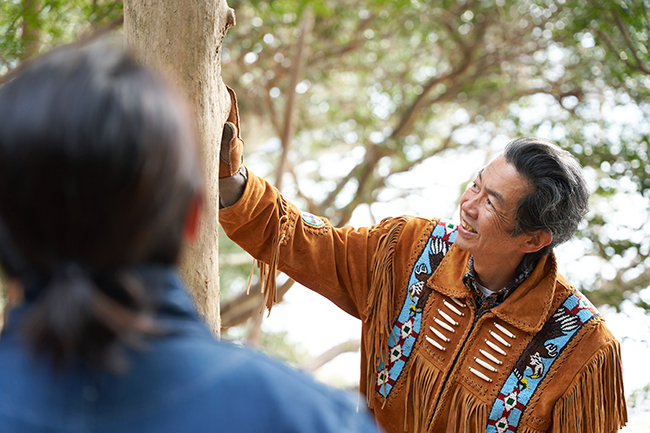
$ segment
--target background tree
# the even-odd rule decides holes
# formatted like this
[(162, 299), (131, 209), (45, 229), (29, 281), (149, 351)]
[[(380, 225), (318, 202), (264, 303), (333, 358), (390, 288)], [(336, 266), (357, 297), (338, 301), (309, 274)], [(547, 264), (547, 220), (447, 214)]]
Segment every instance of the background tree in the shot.
[(199, 237), (184, 253), (182, 270), (185, 280), (191, 288), (201, 314), (217, 335), (220, 331), (218, 248), (218, 187), (219, 145), (223, 126), (230, 108), (230, 99), (221, 78), (221, 46), (227, 29), (235, 25), (234, 11), (228, 7), (226, 0), (188, 0), (176, 2), (173, 8), (164, 0), (153, 1), (126, 0), (124, 11), (124, 31), (127, 44), (136, 51), (138, 58), (162, 71), (183, 90), (190, 100), (197, 126), (199, 147), (204, 167), (205, 194), (204, 209)]
[[(236, 89), (242, 101), (243, 130), (248, 143), (246, 160), (304, 210), (329, 217), (333, 224), (342, 225), (361, 214), (370, 224), (395, 211), (386, 207), (401, 207), (415, 196), (424, 197), (427, 181), (403, 182), (407, 174), (430, 169), (430, 160), (482, 152), (489, 159), (507, 139), (524, 134), (550, 138), (575, 154), (584, 167), (594, 193), (587, 224), (572, 247), (580, 251), (567, 276), (582, 288), (597, 305), (619, 308), (632, 304), (647, 310), (650, 279), (650, 235), (649, 212), (650, 162), (648, 158), (648, 63), (648, 7), (643, 1), (443, 1), (434, 3), (413, 1), (280, 1), (232, 1), (241, 25), (226, 39), (224, 55), (224, 80)], [(226, 297), (222, 310), (224, 328), (243, 324), (248, 316), (258, 317), (260, 301), (244, 295), (249, 268), (235, 272), (231, 265), (242, 260), (241, 251), (224, 240), (222, 261), (230, 266), (221, 278)], [(281, 296), (293, 283), (282, 279), (279, 284)], [(246, 333), (239, 327), (228, 334), (239, 338)], [(259, 321), (247, 323), (254, 336)], [(418, 205), (411, 205), (412, 212), (424, 212)]]
[(122, 0), (7, 0), (0, 3), (0, 84), (8, 80), (18, 71), (21, 63), (36, 54), (61, 44), (88, 37), (92, 35), (102, 34), (120, 27), (122, 23)]
[[(589, 296), (597, 303), (620, 306), (626, 299), (649, 312), (650, 305), (639, 296), (640, 291), (650, 286), (650, 280), (648, 199), (650, 195), (650, 162), (648, 151), (650, 129), (648, 100), (650, 95), (650, 26), (648, 2), (644, 0), (612, 2), (599, 0), (586, 5), (579, 1), (567, 2), (567, 13), (574, 12), (562, 40), (565, 45), (580, 56), (579, 63), (584, 66), (576, 70), (574, 81), (580, 84), (586, 95), (571, 111), (575, 126), (570, 137), (575, 144), (573, 150), (582, 163), (596, 171), (597, 187), (590, 224), (583, 230), (582, 235), (590, 253), (600, 258), (601, 267), (608, 269), (607, 275), (600, 274), (590, 282), (595, 289)], [(636, 220), (617, 209), (617, 199), (624, 195), (634, 198), (640, 208), (645, 209), (646, 218)]]

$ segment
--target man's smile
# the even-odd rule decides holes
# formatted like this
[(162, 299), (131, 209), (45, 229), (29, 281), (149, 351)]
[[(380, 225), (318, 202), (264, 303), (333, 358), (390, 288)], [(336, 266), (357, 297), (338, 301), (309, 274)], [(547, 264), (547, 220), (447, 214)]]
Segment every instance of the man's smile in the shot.
[(461, 219), (461, 226), (466, 230), (471, 233), (477, 233), (477, 231), (471, 226), (463, 219), (462, 221)]

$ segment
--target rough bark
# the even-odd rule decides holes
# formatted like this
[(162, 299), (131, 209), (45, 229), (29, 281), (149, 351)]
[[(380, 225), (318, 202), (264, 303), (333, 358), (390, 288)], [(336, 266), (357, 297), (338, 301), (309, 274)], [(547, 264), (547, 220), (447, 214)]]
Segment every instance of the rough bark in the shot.
[(201, 157), (204, 167), (205, 199), (199, 238), (184, 251), (182, 262), (183, 275), (192, 292), (200, 313), (217, 336), (220, 329), (219, 300), (218, 237), (218, 171), (219, 145), (223, 125), (230, 107), (228, 95), (221, 77), (221, 46), (227, 29), (235, 24), (234, 11), (228, 7), (226, 0), (180, 0), (170, 3), (164, 0), (124, 0), (124, 32), (126, 42), (144, 64), (152, 65), (160, 69), (169, 80), (183, 90), (190, 101), (194, 114)]

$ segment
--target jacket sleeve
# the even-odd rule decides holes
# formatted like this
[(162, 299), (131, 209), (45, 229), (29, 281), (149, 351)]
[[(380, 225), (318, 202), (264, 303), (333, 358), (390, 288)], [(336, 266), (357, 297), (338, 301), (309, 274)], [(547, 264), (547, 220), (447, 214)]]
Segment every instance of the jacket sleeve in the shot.
[[(332, 227), (328, 220), (300, 211), (292, 204), (286, 201), (276, 189), (263, 179), (248, 170), (248, 182), (242, 197), (233, 205), (219, 211), (220, 223), (228, 236), (261, 263), (261, 280), (266, 279), (266, 286), (274, 284), (276, 268), (302, 284), (326, 297), (348, 313), (358, 318), (364, 319), (370, 284), (369, 278), (372, 256), (383, 230), (367, 228), (355, 229), (350, 227), (338, 228)], [(271, 299), (266, 307), (273, 304)], [(265, 295), (273, 297), (273, 293)]]

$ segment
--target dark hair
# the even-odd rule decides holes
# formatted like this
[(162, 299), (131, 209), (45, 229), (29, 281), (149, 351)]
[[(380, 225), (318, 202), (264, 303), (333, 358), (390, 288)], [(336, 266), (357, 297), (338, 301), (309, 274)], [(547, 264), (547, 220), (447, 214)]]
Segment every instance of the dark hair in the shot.
[(103, 40), (84, 47), (63, 47), (45, 55), (0, 89), (0, 259), (8, 274), (21, 279), (27, 298), (35, 303), (22, 329), (27, 341), (38, 352), (46, 352), (58, 363), (81, 359), (96, 364), (109, 365), (115, 342), (127, 339), (135, 332), (153, 329), (146, 315), (146, 293), (130, 282), (129, 269), (142, 264), (175, 264), (178, 259), (185, 219), (192, 199), (199, 193), (202, 181), (188, 114), (181, 100), (156, 73), (138, 64), (125, 52)]
[(507, 145), (503, 155), (508, 163), (513, 164), (519, 174), (525, 178), (531, 186), (531, 191), (519, 202), (517, 210), (517, 221), (511, 235), (528, 234), (543, 230), (551, 234), (553, 238), (549, 245), (536, 252), (527, 254), (520, 266), (522, 269), (548, 254), (556, 246), (570, 239), (575, 233), (579, 224), (588, 210), (589, 190), (583, 177), (581, 167), (574, 157), (554, 143), (543, 139), (525, 137), (514, 140)]

